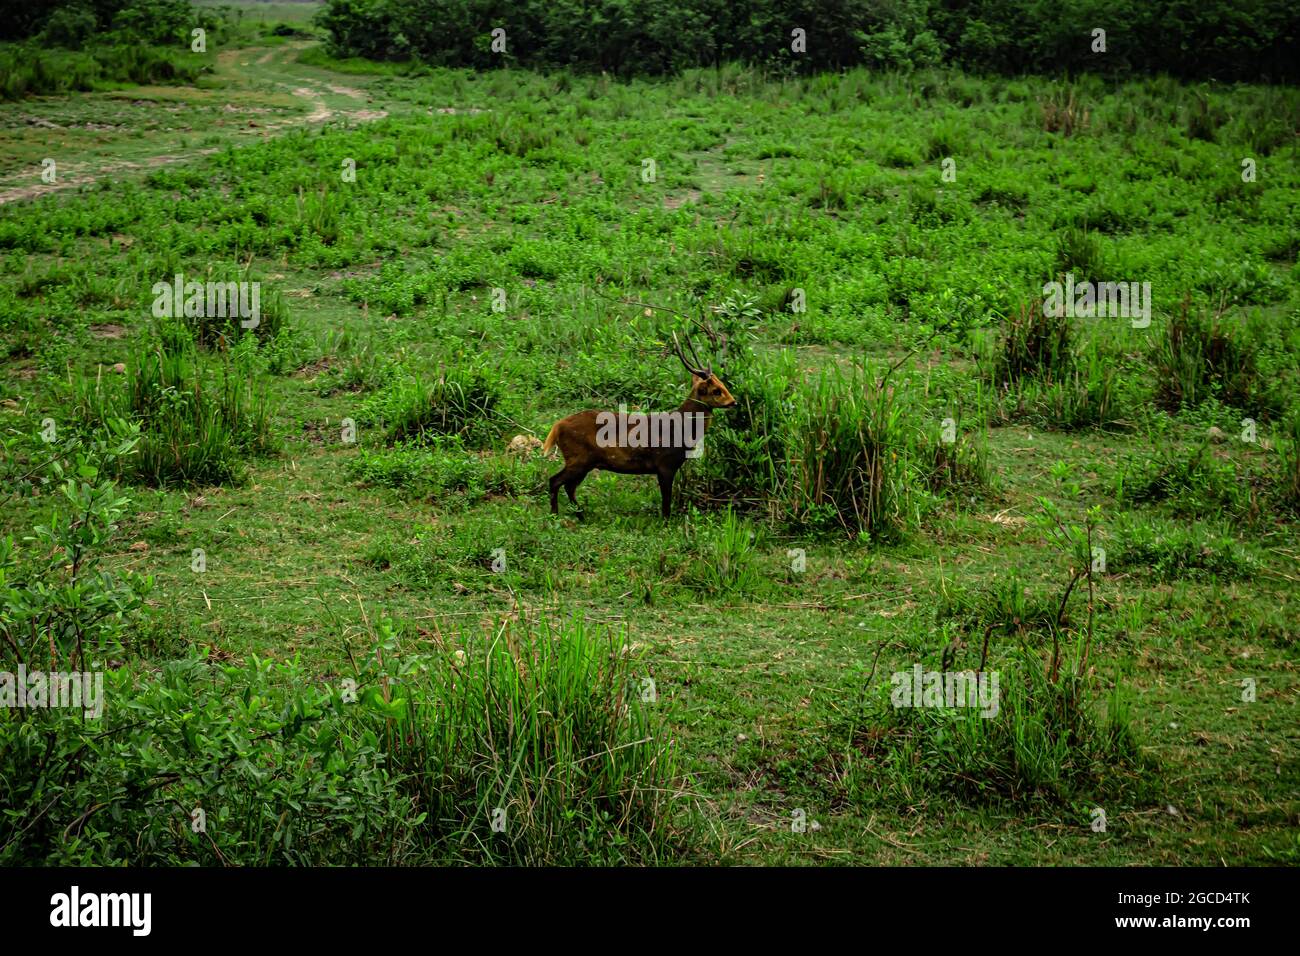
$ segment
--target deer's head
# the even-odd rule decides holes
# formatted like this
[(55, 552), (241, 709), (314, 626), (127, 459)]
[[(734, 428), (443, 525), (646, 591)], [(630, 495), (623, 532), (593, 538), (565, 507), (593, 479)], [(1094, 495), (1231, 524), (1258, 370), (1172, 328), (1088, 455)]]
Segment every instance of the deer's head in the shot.
[[(688, 359), (675, 333), (673, 334), (674, 351), (691, 376), (690, 399), (709, 408), (728, 408), (736, 405), (736, 400), (722, 381), (713, 372), (711, 366), (702, 364), (688, 334), (686, 340), (693, 362)], [(716, 345), (719, 339), (711, 331), (706, 329), (710, 339)], [(725, 336), (721, 341), (725, 347)]]
[(692, 370), (692, 378), (690, 398), (699, 403), (712, 408), (728, 408), (735, 405), (736, 401), (723, 382), (709, 370), (705, 369), (698, 372)]

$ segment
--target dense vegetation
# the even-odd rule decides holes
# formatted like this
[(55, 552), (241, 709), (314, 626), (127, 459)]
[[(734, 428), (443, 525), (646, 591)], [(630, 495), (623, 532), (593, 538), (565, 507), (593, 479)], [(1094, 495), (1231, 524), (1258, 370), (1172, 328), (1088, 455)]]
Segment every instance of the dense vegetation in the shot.
[(205, 69), (205, 58), (193, 49), (193, 30), (215, 31), (222, 21), (215, 9), (194, 7), (186, 0), (74, 0), (70, 2), (47, 2), (20, 5), (0, 26), (0, 39), (21, 42), (0, 44), (0, 99), (14, 99), (33, 94), (49, 94), (95, 90), (107, 85), (126, 83), (144, 84), (194, 81)]
[[(984, 78), (930, 67), (803, 76), (734, 63), (658, 79), (335, 63), (282, 46), (243, 52), (236, 70), (265, 85), (387, 110), (240, 140), (224, 125), (233, 113), (286, 123), (292, 106), (217, 72), (213, 102), (165, 90), (209, 155), (0, 207), (0, 671), (92, 668), (105, 676), (103, 717), (68, 709), (0, 709), (0, 864), (172, 864), (801, 862), (1295, 864), (1300, 807), (1294, 745), (1300, 497), (1300, 96), (1291, 87), (1190, 85), (1168, 77)], [(711, 358), (740, 404), (717, 414), (703, 455), (678, 477), (677, 518), (660, 520), (653, 479), (594, 474), (557, 520), (548, 513), (545, 479), (559, 467), (517, 443), (581, 407), (676, 407), (687, 379), (666, 348), (674, 333), (701, 336), (697, 315), (728, 340)], [(917, 668), (999, 674), (997, 714), (894, 706), (890, 677)], [(261, 284), (260, 322), (154, 312), (155, 285), (176, 276)], [(1046, 282), (1150, 282), (1150, 317), (1063, 315), (1043, 307)], [(120, 102), (94, 94), (58, 104), (67, 126), (96, 125)], [(114, 149), (137, 147), (130, 127), (103, 135)]]
[[(812, 72), (857, 65), (896, 69), (951, 64), (973, 71), (1008, 73), (1159, 73), (1226, 80), (1300, 77), (1300, 11), (1287, 0), (1212, 0), (1192, 5), (1181, 0), (921, 0), (761, 0), (740, 4), (719, 0), (519, 0), (329, 0), (321, 21), (339, 55), (422, 60), (443, 65), (491, 68), (503, 65), (607, 71), (619, 75), (669, 72), (739, 60), (781, 72)], [(492, 45), (495, 30), (503, 30), (503, 44)], [(1100, 45), (1094, 29), (1106, 33)]]

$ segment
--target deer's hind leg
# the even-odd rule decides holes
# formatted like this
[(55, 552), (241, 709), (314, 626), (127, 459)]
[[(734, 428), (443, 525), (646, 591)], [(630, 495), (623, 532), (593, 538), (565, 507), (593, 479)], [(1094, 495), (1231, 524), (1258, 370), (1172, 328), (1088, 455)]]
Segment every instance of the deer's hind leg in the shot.
[(582, 510), (576, 499), (576, 490), (588, 474), (585, 472), (564, 482), (564, 487), (570, 501), (576, 511), (581, 514)]
[(558, 491), (563, 485), (572, 504), (577, 507), (575, 493), (578, 486), (586, 476), (587, 472), (579, 468), (571, 467), (567, 466), (549, 479), (549, 491), (551, 511), (554, 514), (558, 513)]

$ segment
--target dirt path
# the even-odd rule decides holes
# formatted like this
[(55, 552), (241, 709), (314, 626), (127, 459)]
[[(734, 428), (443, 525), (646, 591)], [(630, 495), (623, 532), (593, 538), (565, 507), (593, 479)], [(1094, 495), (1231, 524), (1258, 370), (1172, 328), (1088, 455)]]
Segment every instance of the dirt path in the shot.
[[(254, 132), (264, 137), (304, 126), (317, 125), (338, 119), (354, 122), (374, 121), (389, 115), (384, 109), (344, 109), (329, 105), (327, 94), (360, 103), (367, 101), (368, 95), (361, 90), (309, 76), (300, 68), (295, 69), (299, 52), (312, 45), (311, 41), (301, 41), (265, 51), (253, 59), (259, 48), (232, 50), (218, 54), (215, 77), (227, 85), (220, 95), (235, 99), (221, 107), (224, 113), (263, 113), (270, 109), (238, 105), (240, 91), (270, 89), (288, 94), (305, 106), (307, 112), (266, 124), (251, 119), (245, 126), (224, 132), (234, 140), (235, 135)], [(0, 204), (37, 198), (53, 192), (90, 184), (115, 173), (147, 170), (191, 161), (218, 151), (220, 146), (198, 149), (176, 149), (133, 160), (110, 160), (58, 163), (58, 180), (52, 183), (41, 181), (41, 169), (24, 171), (20, 184), (0, 184)], [(42, 117), (32, 116), (26, 121), (35, 129), (61, 128)]]

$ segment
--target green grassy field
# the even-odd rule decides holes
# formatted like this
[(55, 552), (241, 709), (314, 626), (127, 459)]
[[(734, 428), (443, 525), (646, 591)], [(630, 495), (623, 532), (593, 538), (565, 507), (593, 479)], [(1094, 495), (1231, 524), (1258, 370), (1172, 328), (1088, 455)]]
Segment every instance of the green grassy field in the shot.
[[(280, 684), (335, 685), (378, 646), (385, 662), (479, 654), (494, 635), (535, 633), (541, 622), (625, 635), (631, 678), (655, 682), (640, 711), (657, 742), (654, 818), (628, 837), (625, 815), (579, 817), (580, 849), (552, 852), (537, 834), (527, 859), (765, 864), (1216, 865), (1299, 861), (1297, 403), (1300, 380), (1300, 194), (1294, 89), (978, 79), (952, 73), (772, 79), (735, 67), (649, 83), (515, 72), (334, 72), (301, 40), (216, 53), (217, 72), (196, 86), (32, 100), (0, 106), (0, 188), (33, 187), (46, 154), (87, 181), (0, 207), (0, 432), (6, 441), (4, 531), (18, 543), (8, 586), (30, 581), (46, 547), (22, 539), (57, 506), (42, 426), (89, 441), (167, 330), (150, 315), (151, 286), (176, 274), (260, 280), (266, 319), (256, 333), (191, 349), (192, 376), (247, 396), (253, 438), (217, 449), (219, 481), (189, 479), (163, 453), (154, 471), (116, 470), (130, 502), (104, 548), (104, 569), (154, 576), (154, 590), (100, 657), (129, 683), (155, 680), (163, 662), (198, 655), (204, 668), (299, 660)], [(699, 307), (730, 334), (717, 370), (741, 404), (717, 415), (702, 459), (685, 465), (673, 519), (660, 519), (654, 479), (597, 473), (551, 517), (545, 489), (558, 463), (506, 445), (584, 407), (676, 408), (687, 376), (662, 347)], [(1045, 282), (1062, 275), (1151, 284), (1150, 326), (1115, 317), (1073, 319), (1066, 365), (1003, 375), (1019, 323)], [(976, 669), (984, 653), (1008, 692), (1000, 719), (898, 712), (888, 702), (894, 672)], [(465, 422), (427, 440), (392, 445), (395, 423), (445, 403)], [(548, 782), (506, 775), (499, 799), (540, 812)], [(885, 475), (871, 520), (854, 517), (863, 461)], [(1184, 318), (1216, 314), (1220, 333), (1192, 323), (1214, 356), (1169, 343)], [(207, 844), (163, 829), (156, 853), (212, 862)], [(1071, 529), (1090, 527), (1106, 558), (1071, 588), (1081, 552)], [(140, 858), (111, 842), (70, 847), (66, 838), (46, 858)], [(490, 845), (486, 819), (467, 810), (457, 859), (474, 859), (463, 833)], [(361, 845), (361, 860), (448, 859), (445, 849), (407, 855)], [(213, 820), (222, 801), (208, 783), (167, 782), (207, 796)], [(212, 830), (213, 847), (234, 858), (245, 845)], [(837, 487), (830, 470), (847, 454), (854, 477)]]

